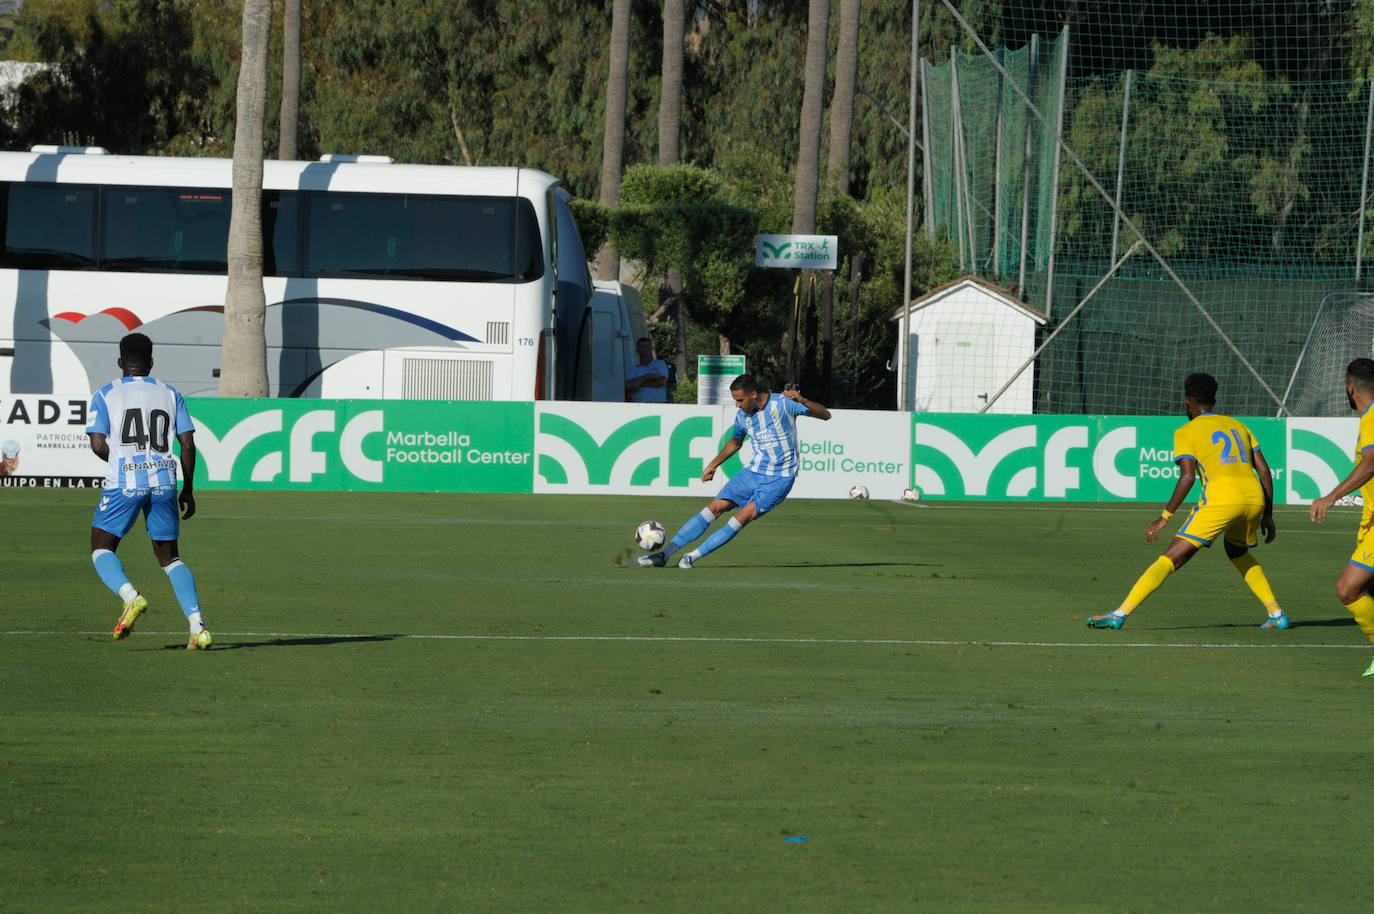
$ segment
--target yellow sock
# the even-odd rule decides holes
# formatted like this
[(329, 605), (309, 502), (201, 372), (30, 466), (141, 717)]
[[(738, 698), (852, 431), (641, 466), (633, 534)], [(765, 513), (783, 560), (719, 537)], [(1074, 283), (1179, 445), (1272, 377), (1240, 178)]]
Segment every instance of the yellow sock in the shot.
[(1133, 586), (1117, 611), (1128, 615), (1149, 597), (1154, 591), (1158, 589), (1175, 569), (1171, 560), (1161, 555), (1154, 563), (1150, 565)]
[(1255, 595), (1264, 605), (1267, 612), (1271, 615), (1277, 615), (1281, 610), (1260, 564), (1247, 552), (1238, 557), (1230, 559), (1234, 566), (1238, 569), (1247, 585)]
[(1368, 594), (1364, 594), (1353, 603), (1345, 604), (1347, 609), (1351, 612), (1362, 631), (1374, 642), (1374, 598)]

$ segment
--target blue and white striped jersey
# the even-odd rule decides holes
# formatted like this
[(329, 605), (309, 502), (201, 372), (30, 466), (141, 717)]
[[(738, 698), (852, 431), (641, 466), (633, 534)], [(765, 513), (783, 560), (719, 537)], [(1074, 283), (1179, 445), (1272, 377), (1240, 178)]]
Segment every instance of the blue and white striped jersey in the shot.
[(795, 417), (810, 414), (807, 407), (778, 393), (771, 393), (766, 407), (751, 415), (740, 409), (736, 416), (733, 438), (740, 441), (748, 437), (752, 447), (752, 456), (747, 469), (765, 476), (796, 476), (799, 464)]
[(129, 376), (117, 379), (100, 388), (93, 396), (87, 433), (105, 434), (109, 448), (108, 468), (104, 486), (108, 489), (142, 490), (177, 485), (177, 464), (172, 448), (177, 435), (194, 429), (181, 394), (169, 385), (148, 376)]

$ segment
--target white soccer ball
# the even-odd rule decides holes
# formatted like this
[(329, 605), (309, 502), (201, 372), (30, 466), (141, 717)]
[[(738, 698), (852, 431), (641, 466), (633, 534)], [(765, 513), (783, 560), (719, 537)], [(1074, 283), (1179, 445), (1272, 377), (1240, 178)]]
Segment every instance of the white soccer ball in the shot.
[(908, 501), (908, 502), (921, 500), (922, 494), (919, 488), (910, 487), (903, 490), (901, 497), (903, 501)]
[(853, 485), (849, 490), (848, 495), (850, 499), (857, 500), (868, 499), (870, 495), (868, 488), (862, 485)]
[(641, 523), (635, 530), (635, 541), (640, 548), (646, 551), (654, 551), (663, 545), (666, 539), (666, 531), (662, 524), (656, 521), (650, 520)]

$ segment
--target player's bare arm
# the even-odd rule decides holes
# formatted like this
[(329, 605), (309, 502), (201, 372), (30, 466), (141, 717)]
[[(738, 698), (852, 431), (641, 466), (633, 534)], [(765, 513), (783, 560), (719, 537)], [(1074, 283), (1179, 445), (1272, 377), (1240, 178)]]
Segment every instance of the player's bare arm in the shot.
[(781, 391), (784, 396), (807, 407), (810, 417), (825, 421), (831, 419), (831, 413), (825, 406), (805, 398), (798, 389), (790, 386)]
[(704, 469), (700, 477), (703, 482), (709, 482), (713, 478), (718, 467), (741, 449), (743, 442), (742, 440), (731, 437), (725, 444), (717, 456), (710, 461)]
[(194, 431), (179, 433), (177, 437), (181, 450), (180, 459), (183, 477), (181, 490), (178, 496), (178, 503), (183, 510), (182, 519), (187, 519), (193, 516), (196, 510), (196, 505), (193, 492), (196, 463), (196, 447), (194, 441)]
[(1179, 509), (1189, 494), (1196, 479), (1196, 461), (1189, 457), (1184, 457), (1177, 461), (1180, 470), (1179, 478), (1168, 502), (1158, 517), (1147, 526), (1145, 535), (1147, 543), (1153, 543), (1159, 534), (1167, 525), (1172, 514)]
[(1324, 522), (1331, 507), (1342, 497), (1358, 490), (1374, 477), (1374, 450), (1365, 450), (1351, 473), (1328, 494), (1313, 501), (1309, 511), (1310, 519), (1315, 522)]
[(92, 452), (102, 460), (108, 460), (109, 454), (109, 449), (106, 435), (99, 433), (88, 433), (88, 440)]
[(1273, 516), (1273, 479), (1271, 470), (1260, 450), (1256, 449), (1252, 454), (1252, 466), (1261, 486), (1264, 496), (1264, 512), (1261, 518), (1260, 527), (1265, 536), (1265, 543), (1273, 542), (1277, 532)]

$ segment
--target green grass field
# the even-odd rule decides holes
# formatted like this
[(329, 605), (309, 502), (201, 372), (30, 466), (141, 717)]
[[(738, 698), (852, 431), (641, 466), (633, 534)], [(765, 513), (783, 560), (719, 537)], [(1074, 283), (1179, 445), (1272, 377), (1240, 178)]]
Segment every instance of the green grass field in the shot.
[(1367, 911), (1373, 682), (1359, 677), (1374, 651), (1332, 594), (1357, 522), (1348, 508), (1316, 528), (1301, 509), (1279, 509), (1280, 539), (1258, 553), (1296, 627), (1261, 632), (1262, 610), (1218, 549), (1198, 556), (1119, 631), (1087, 630), (1085, 616), (1111, 608), (1160, 549), (1142, 540), (1152, 509), (791, 501), (691, 571), (629, 567), (632, 527), (650, 516), (674, 530), (700, 503), (682, 499), (204, 492), (181, 541), (217, 641), (211, 653), (185, 652), (185, 623), (138, 527), (120, 553), (153, 605), (129, 641), (110, 640), (119, 602), (99, 584), (88, 555), (92, 492), (7, 490), (1, 494), (7, 617), (0, 629), (0, 911)]

